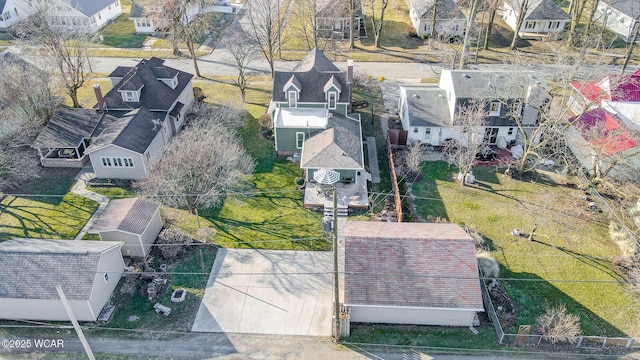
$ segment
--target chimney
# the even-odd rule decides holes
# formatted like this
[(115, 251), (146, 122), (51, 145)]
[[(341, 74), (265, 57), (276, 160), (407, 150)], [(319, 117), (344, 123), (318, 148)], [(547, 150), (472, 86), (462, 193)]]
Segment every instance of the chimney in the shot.
[(353, 89), (353, 64), (354, 64), (353, 60), (349, 59), (348, 61), (347, 59), (347, 80), (350, 92), (349, 105), (348, 103), (349, 113), (351, 110), (352, 97)]
[(104, 99), (102, 94), (101, 89), (99, 84), (94, 84), (96, 85), (93, 85), (94, 92), (97, 100), (98, 111), (100, 112), (104, 112), (105, 105), (104, 103)]

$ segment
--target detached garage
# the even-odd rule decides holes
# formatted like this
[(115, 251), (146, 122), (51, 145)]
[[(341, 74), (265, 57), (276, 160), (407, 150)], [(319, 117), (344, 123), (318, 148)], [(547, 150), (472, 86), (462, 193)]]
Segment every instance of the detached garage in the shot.
[(70, 321), (56, 288), (60, 284), (78, 321), (95, 321), (108, 301), (124, 270), (124, 263), (120, 252), (121, 242), (110, 242), (70, 240), (16, 239), (0, 242), (0, 319), (27, 320)]
[(122, 254), (125, 256), (146, 258), (152, 245), (155, 241), (163, 226), (160, 214), (160, 209), (159, 205), (151, 201), (140, 198), (129, 198), (125, 199), (114, 200), (110, 202), (91, 228), (88, 233), (99, 234), (101, 240), (106, 241), (121, 241), (125, 243), (122, 248)]
[(455, 224), (364, 222), (347, 222), (339, 229), (344, 238), (344, 305), (350, 312), (350, 322), (411, 324), (424, 325), (471, 326), (476, 312), (484, 311), (474, 241), (465, 231)]

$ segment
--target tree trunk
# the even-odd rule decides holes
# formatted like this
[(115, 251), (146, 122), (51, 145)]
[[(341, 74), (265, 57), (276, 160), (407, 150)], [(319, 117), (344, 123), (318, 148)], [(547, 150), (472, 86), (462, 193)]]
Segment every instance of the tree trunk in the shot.
[(354, 49), (355, 47), (355, 36), (354, 32), (355, 14), (355, 1), (357, 0), (349, 0), (350, 23), (349, 42), (349, 49)]
[(430, 36), (430, 40), (434, 39), (435, 33), (436, 24), (437, 14), (438, 0), (435, 0), (433, 5), (433, 9), (431, 23)]
[(629, 63), (630, 59), (632, 55), (636, 40), (638, 39), (640, 32), (640, 16), (637, 16), (635, 22), (633, 33), (630, 39), (630, 43), (628, 45), (628, 49), (626, 54), (625, 59), (620, 72), (620, 75), (623, 75)]
[(575, 42), (577, 27), (580, 22), (581, 17), (587, 0), (573, 0), (578, 2), (573, 6), (574, 13), (572, 13), (572, 19), (568, 38), (566, 43), (570, 46), (573, 46)]
[(75, 88), (71, 88), (68, 93), (72, 100), (74, 109), (75, 108), (80, 108), (82, 107), (78, 100), (77, 89)]
[(472, 0), (471, 7), (468, 20), (467, 21), (466, 30), (464, 36), (463, 45), (458, 68), (461, 70), (465, 68), (466, 59), (466, 55), (468, 50), (470, 40), (473, 27), (477, 13), (478, 4), (480, 0)]
[(519, 10), (520, 10), (518, 15), (514, 32), (514, 35), (510, 46), (510, 50), (514, 50), (516, 49), (516, 45), (519, 38), (519, 30), (521, 29), (525, 14), (528, 9), (528, 0), (524, 0)]
[(189, 51), (192, 59), (196, 75), (197, 78), (201, 78), (202, 77), (200, 73), (197, 61), (197, 56), (196, 56), (194, 44), (190, 41), (187, 42)]
[(490, 38), (497, 9), (493, 8), (495, 9), (491, 9), (489, 20), (487, 27), (487, 29), (484, 43), (483, 50), (488, 50), (489, 48), (489, 40)]

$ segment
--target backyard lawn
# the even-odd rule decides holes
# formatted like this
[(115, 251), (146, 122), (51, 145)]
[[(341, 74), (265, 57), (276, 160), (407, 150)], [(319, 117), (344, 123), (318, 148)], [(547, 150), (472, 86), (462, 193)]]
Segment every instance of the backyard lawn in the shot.
[(42, 169), (41, 178), (32, 180), (13, 192), (17, 196), (7, 195), (0, 203), (0, 241), (17, 237), (42, 238), (73, 239), (98, 207), (97, 203), (88, 199), (68, 192), (73, 182), (74, 176), (78, 173), (79, 169)]
[[(563, 179), (552, 173), (541, 172), (536, 181), (521, 181), (506, 177), (491, 167), (481, 167), (473, 171), (479, 181), (478, 185), (461, 187), (451, 179), (456, 170), (441, 162), (426, 162), (423, 166), (424, 179), (412, 186), (412, 193), (419, 217), (440, 217), (454, 223), (466, 224), (483, 235), (493, 255), (501, 264), (502, 284), (517, 306), (517, 323), (505, 331), (516, 334), (518, 325), (535, 325), (537, 317), (550, 305), (565, 304), (569, 311), (580, 316), (583, 334), (609, 336), (640, 336), (640, 313), (635, 299), (623, 290), (621, 276), (612, 270), (612, 261), (619, 253), (618, 248), (609, 240), (607, 215), (586, 211), (587, 202), (581, 199), (583, 192), (577, 189), (560, 185)], [(519, 229), (524, 233), (530, 232), (537, 225), (534, 241), (510, 235), (511, 230)]]

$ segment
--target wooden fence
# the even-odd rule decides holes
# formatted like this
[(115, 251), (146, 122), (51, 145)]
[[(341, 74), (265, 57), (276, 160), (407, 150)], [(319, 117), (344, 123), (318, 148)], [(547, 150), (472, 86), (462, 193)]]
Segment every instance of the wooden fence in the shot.
[(387, 154), (389, 162), (389, 167), (392, 185), (394, 193), (395, 206), (396, 210), (397, 220), (398, 222), (402, 222), (403, 215), (402, 208), (402, 198), (400, 192), (393, 158), (393, 154), (389, 137), (387, 137), (386, 142)]

